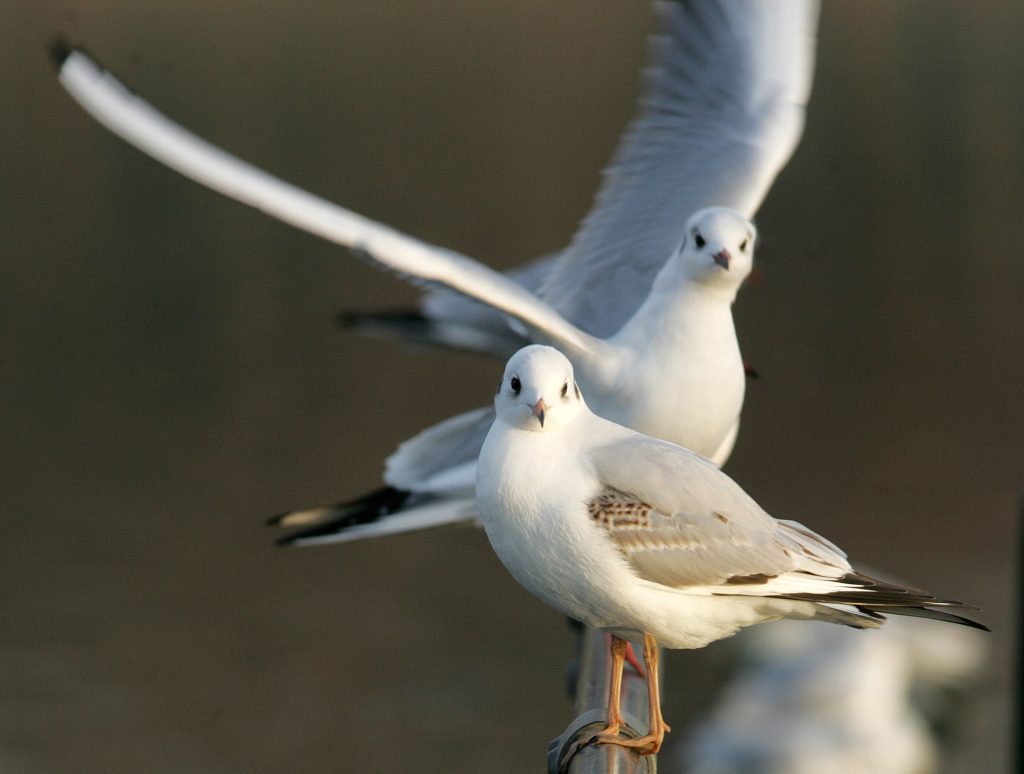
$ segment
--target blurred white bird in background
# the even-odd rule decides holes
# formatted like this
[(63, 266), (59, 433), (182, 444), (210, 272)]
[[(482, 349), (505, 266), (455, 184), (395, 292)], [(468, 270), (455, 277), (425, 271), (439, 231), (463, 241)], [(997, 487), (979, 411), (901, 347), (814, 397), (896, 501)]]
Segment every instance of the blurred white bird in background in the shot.
[(704, 720), (688, 734), (674, 757), (685, 774), (749, 774), (755, 771), (776, 774), (924, 774), (938, 770), (943, 748), (956, 726), (959, 714), (979, 685), (987, 652), (987, 638), (975, 629), (940, 627), (934, 623), (897, 619), (868, 638), (848, 629), (812, 626), (799, 622), (779, 622), (741, 632), (734, 641), (738, 663), (730, 679), (717, 694)]

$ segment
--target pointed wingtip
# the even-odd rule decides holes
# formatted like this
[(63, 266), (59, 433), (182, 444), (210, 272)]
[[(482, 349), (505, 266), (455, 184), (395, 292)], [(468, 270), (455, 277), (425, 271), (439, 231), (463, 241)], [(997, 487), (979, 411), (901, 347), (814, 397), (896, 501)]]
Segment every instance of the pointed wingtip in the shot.
[(990, 633), (993, 631), (988, 626), (974, 619), (954, 614), (949, 614), (954, 620), (950, 622), (955, 623)]
[[(905, 607), (907, 608), (883, 608), (884, 612), (931, 619), (956, 624), (983, 631), (992, 632), (988, 626), (969, 617), (950, 612), (946, 608), (944, 601), (939, 608), (927, 605)], [(959, 605), (971, 609), (977, 609), (963, 605)]]
[(335, 517), (350, 510), (348, 503), (339, 503), (332, 505), (301, 509), (285, 512), (269, 517), (266, 521), (267, 526), (290, 527), (313, 524), (317, 523), (325, 519)]
[(396, 329), (413, 328), (417, 329), (426, 327), (431, 324), (420, 311), (413, 309), (395, 309), (383, 311), (371, 311), (367, 312), (350, 310), (340, 310), (335, 313), (334, 320), (337, 327), (343, 329), (372, 325), (391, 327)]
[(50, 42), (48, 46), (48, 51), (51, 63), (56, 71), (60, 72), (65, 62), (76, 50), (62, 34), (58, 34)]
[(384, 486), (362, 497), (328, 506), (288, 512), (271, 517), (266, 521), (270, 526), (298, 527), (275, 541), (278, 546), (290, 546), (301, 541), (332, 535), (353, 527), (374, 522), (401, 509), (410, 496), (410, 492), (389, 486)]
[(333, 521), (321, 524), (316, 524), (299, 529), (293, 531), (276, 539), (275, 545), (281, 547), (290, 547), (301, 541), (324, 536), (331, 535), (339, 531), (339, 525)]

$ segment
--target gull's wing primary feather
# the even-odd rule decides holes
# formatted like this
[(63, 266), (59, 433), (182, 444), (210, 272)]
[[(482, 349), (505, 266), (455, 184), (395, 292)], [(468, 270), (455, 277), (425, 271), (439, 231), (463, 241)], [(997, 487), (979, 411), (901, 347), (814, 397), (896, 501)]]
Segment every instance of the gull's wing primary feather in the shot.
[(363, 253), (378, 265), (420, 284), (444, 286), (476, 299), (529, 326), (551, 342), (575, 352), (599, 352), (604, 344), (576, 328), (526, 289), (497, 272), (465, 256), (420, 241), (343, 208), (285, 182), (229, 154), (179, 126), (129, 90), (80, 50), (63, 50), (59, 67), (60, 81), (75, 100), (102, 125), (143, 152), (198, 183), (310, 233)]
[(686, 218), (707, 206), (729, 206), (751, 218), (799, 141), (812, 80), (818, 10), (817, 0), (696, 0), (658, 4), (661, 34), (651, 37), (649, 61), (638, 113), (621, 140), (594, 205), (569, 246), (550, 271), (539, 293), (565, 317), (594, 335), (607, 336), (621, 328), (647, 295), (655, 274), (681, 242)]
[(494, 420), (494, 407), (486, 407), (455, 416), (427, 429), (404, 443), (387, 459), (384, 478), (387, 486), (354, 500), (323, 506), (297, 510), (275, 516), (269, 523), (276, 526), (299, 528), (280, 539), (279, 543), (290, 545), (353, 541), (453, 525), (475, 523), (478, 515), (474, 495), (477, 460), (482, 442)]
[(412, 533), (417, 531), (477, 523), (477, 509), (475, 499), (470, 498), (428, 501), (413, 505), (394, 514), (363, 523), (351, 523), (349, 513), (331, 514), (330, 508), (316, 509), (325, 511), (324, 518), (303, 526), (279, 539), (278, 545), (308, 546), (345, 542)]

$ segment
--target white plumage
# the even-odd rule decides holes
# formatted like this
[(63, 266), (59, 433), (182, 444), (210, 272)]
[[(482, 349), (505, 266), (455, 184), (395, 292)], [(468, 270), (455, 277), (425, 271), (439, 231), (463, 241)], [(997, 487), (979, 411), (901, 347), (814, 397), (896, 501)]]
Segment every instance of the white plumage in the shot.
[[(737, 288), (750, 269), (755, 231), (748, 221), (800, 138), (813, 67), (817, 4), (814, 0), (739, 3), (699, 0), (689, 3), (658, 3), (661, 33), (651, 38), (649, 65), (638, 113), (623, 137), (592, 210), (565, 252), (516, 272), (515, 281), (464, 256), (422, 242), (305, 192), (229, 155), (177, 125), (131, 93), (81, 51), (62, 51), (59, 78), (71, 94), (100, 122), (137, 147), (194, 180), (307, 231), (351, 248), (417, 283), (444, 287), (474, 299), (472, 304), (445, 294), (428, 297), (424, 306), (451, 343), (502, 349), (525, 333), (533, 340), (556, 345), (571, 357), (593, 405), (603, 415), (723, 462), (735, 443), (743, 397), (743, 370), (729, 309)], [(438, 525), (438, 497), (451, 501), (451, 522), (467, 520), (473, 470), (464, 466), (474, 458), (489, 422), (477, 423), (472, 416), (444, 426), (444, 444), (433, 429), (407, 443), (388, 461), (385, 484), (401, 492), (385, 499), (389, 507), (366, 510), (380, 492), (352, 503), (283, 515), (280, 524), (319, 524), (304, 535), (336, 540), (375, 534), (368, 522), (386, 514), (413, 528)], [(729, 255), (727, 272), (710, 261), (720, 255)], [(430, 500), (431, 515), (407, 513)], [(381, 531), (399, 531), (396, 521)]]
[[(529, 346), (509, 360), (495, 402), (497, 416), (480, 453), (477, 475), (477, 498), (484, 527), (499, 558), (524, 587), (566, 615), (625, 639), (645, 638), (645, 652), (657, 654), (652, 641), (671, 648), (699, 648), (754, 624), (784, 618), (812, 618), (862, 628), (880, 626), (888, 613), (927, 617), (978, 626), (969, 620), (935, 608), (960, 604), (918, 591), (878, 581), (855, 571), (838, 547), (797, 522), (774, 519), (711, 462), (683, 448), (636, 432), (592, 414), (576, 388), (570, 361), (551, 347)], [(656, 751), (665, 728), (652, 705), (652, 738), (647, 740)], [(656, 664), (647, 670), (657, 676)]]

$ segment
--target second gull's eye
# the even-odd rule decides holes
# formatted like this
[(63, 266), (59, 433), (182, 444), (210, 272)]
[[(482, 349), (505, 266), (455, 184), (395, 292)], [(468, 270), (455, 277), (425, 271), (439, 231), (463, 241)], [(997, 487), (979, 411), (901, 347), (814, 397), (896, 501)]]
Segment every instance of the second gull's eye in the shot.
[(512, 377), (510, 384), (512, 391), (517, 395), (520, 391), (522, 386), (519, 377)]
[(563, 386), (561, 390), (561, 397), (565, 398), (567, 396), (568, 390), (568, 384), (567, 382), (563, 384)]

